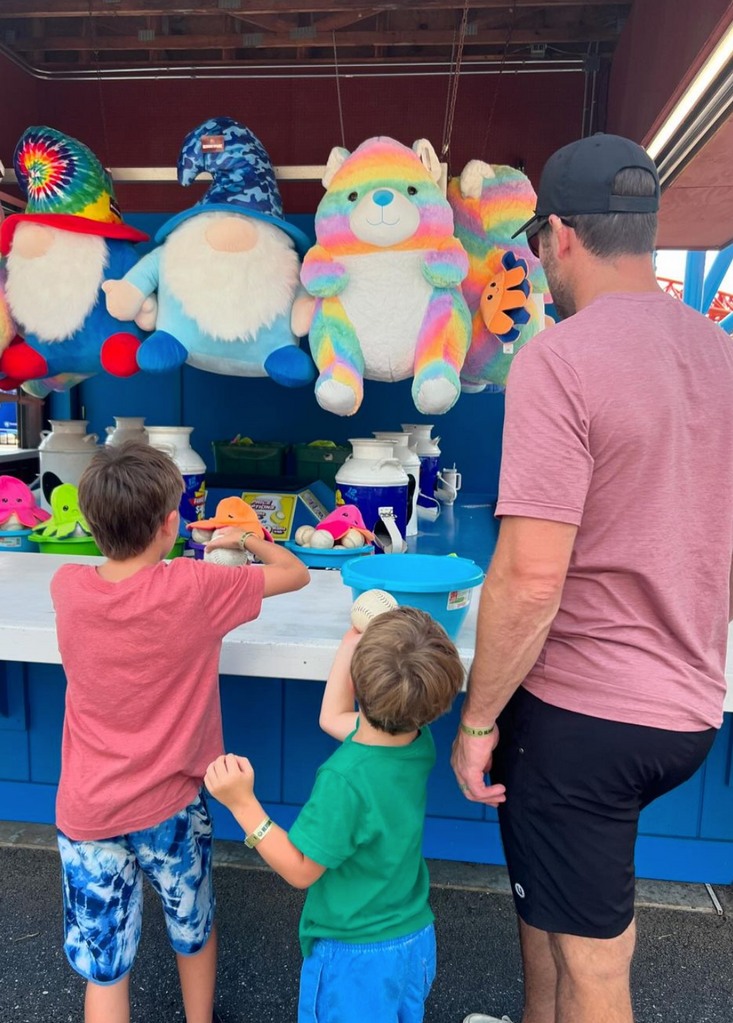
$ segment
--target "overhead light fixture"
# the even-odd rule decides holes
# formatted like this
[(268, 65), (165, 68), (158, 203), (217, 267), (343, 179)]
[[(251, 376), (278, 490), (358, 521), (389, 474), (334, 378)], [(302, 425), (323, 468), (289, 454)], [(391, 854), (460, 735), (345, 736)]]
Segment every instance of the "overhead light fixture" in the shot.
[(647, 151), (657, 164), (663, 186), (668, 185), (727, 118), (733, 108), (733, 23), (724, 33), (710, 55), (646, 147)]

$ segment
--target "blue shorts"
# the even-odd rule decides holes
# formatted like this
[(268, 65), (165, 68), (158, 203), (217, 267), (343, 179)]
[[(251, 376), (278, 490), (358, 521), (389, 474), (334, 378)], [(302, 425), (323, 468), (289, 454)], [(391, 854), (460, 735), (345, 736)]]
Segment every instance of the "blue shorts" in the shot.
[(65, 939), (64, 949), (71, 966), (86, 979), (98, 984), (112, 984), (122, 979), (132, 966), (139, 942), (142, 920), (143, 893), (142, 874), (146, 876), (161, 899), (169, 939), (174, 950), (182, 955), (194, 955), (202, 949), (210, 936), (215, 908), (212, 880), (212, 825), (205, 799), (201, 794), (192, 804), (158, 825), (105, 840), (73, 841), (59, 831), (57, 835), (62, 864)]
[(394, 940), (362, 944), (353, 944), (334, 940), (318, 939), (302, 965), (298, 1015), (298, 1023), (362, 1023), (365, 1019), (383, 1023), (421, 1023), (424, 1017), (424, 1005), (435, 977), (436, 953), (434, 926), (430, 924), (420, 931)]

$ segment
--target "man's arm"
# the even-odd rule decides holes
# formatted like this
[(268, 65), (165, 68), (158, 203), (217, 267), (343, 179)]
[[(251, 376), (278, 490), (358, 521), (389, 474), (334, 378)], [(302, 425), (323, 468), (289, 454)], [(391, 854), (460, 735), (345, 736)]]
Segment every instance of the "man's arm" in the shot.
[[(475, 654), (469, 678), (467, 695), (462, 712), (462, 723), (473, 728), (486, 728), (495, 724), (497, 717), (535, 663), (558, 609), (577, 531), (576, 525), (540, 519), (506, 516), (502, 520), (497, 547), (481, 592)], [(468, 798), (494, 805), (504, 800), (503, 786), (485, 786), (483, 774), (490, 769), (493, 750), (499, 738), (495, 728), (491, 735), (480, 737), (470, 736), (459, 730), (454, 746), (452, 760), (455, 773)]]

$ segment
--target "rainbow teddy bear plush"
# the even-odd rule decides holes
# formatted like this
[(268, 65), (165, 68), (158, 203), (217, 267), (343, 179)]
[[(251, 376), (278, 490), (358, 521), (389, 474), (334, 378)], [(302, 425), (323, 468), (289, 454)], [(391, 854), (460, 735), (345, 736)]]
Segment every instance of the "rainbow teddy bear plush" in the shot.
[(414, 377), (411, 394), (418, 410), (427, 415), (445, 413), (460, 396), (460, 374), (470, 340), (471, 320), (460, 286), (468, 271), (467, 253), (453, 235), (453, 213), (438, 184), (441, 167), (431, 144), (421, 139), (410, 149), (389, 137), (376, 137), (363, 142), (352, 154), (340, 147), (331, 151), (323, 181), (327, 191), (315, 214), (316, 245), (306, 254), (300, 277), (310, 297), (300, 302), (312, 354), (320, 373), (315, 388), (318, 404), (337, 415), (354, 415), (363, 400), (363, 378), (392, 382)]
[(448, 199), (453, 211), (456, 235), (468, 254), (469, 272), (461, 287), (472, 316), (472, 340), (461, 374), (463, 389), (470, 392), (482, 391), (488, 384), (500, 389), (505, 385), (510, 364), (516, 351), (547, 325), (544, 310), (548, 287), (541, 265), (529, 248), (525, 233), (513, 238), (514, 233), (535, 213), (536, 195), (529, 180), (524, 173), (510, 166), (491, 165), (479, 160), (471, 160), (460, 175), (449, 182)]

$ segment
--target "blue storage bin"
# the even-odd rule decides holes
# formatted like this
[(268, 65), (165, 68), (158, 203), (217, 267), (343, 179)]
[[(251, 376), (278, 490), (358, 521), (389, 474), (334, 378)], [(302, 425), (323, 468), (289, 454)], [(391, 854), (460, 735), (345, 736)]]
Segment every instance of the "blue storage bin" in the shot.
[(351, 587), (354, 600), (366, 590), (376, 588), (386, 590), (402, 605), (416, 607), (427, 612), (441, 624), (452, 639), (456, 638), (468, 612), (474, 589), (482, 584), (484, 572), (472, 560), (451, 556), (408, 554), (388, 554), (378, 558), (357, 559), (347, 562), (342, 569), (342, 581)]
[(31, 529), (23, 529), (19, 530), (14, 530), (0, 531), (0, 553), (27, 552), (36, 552), (36, 546), (28, 539), (32, 531)]

